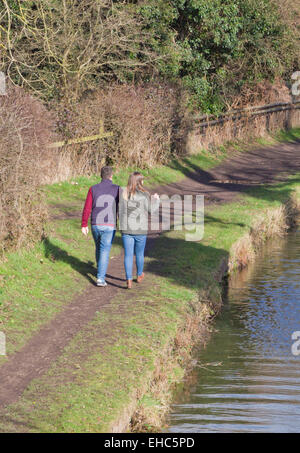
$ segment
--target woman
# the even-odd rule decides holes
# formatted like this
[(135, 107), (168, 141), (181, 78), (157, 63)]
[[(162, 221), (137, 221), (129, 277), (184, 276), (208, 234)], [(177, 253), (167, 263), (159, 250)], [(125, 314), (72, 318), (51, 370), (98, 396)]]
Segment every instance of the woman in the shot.
[(133, 260), (134, 254), (136, 255), (137, 281), (139, 283), (143, 280), (144, 276), (143, 268), (144, 266), (144, 253), (148, 230), (148, 214), (159, 208), (159, 195), (155, 194), (151, 203), (150, 194), (143, 188), (143, 175), (138, 172), (134, 172), (129, 177), (127, 187), (122, 192), (120, 198), (119, 214), (120, 222), (120, 229), (122, 232), (122, 238), (124, 250), (124, 263), (128, 290), (132, 288), (132, 276)]

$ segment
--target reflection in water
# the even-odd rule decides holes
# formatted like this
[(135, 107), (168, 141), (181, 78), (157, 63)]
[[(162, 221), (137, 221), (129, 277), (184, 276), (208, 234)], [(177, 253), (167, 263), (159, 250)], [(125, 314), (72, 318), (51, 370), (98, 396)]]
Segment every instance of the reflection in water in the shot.
[(215, 324), (216, 330), (204, 351), (200, 351), (198, 359), (199, 365), (193, 373), (193, 381), (197, 373), (196, 383), (189, 388), (189, 392), (183, 391), (172, 408), (169, 432), (300, 432), (300, 356), (293, 356), (291, 352), (291, 336), (294, 331), (300, 331), (300, 232), (291, 233), (284, 239), (270, 242), (255, 264), (231, 281), (221, 315)]

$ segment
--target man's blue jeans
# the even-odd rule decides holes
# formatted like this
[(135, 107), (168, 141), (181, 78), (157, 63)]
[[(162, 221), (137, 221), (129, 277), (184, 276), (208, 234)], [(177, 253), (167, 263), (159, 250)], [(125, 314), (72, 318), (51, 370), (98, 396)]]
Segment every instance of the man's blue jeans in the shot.
[(92, 225), (92, 234), (95, 242), (96, 250), (97, 275), (97, 279), (98, 279), (104, 282), (108, 265), (110, 252), (112, 243), (115, 235), (115, 231), (114, 227), (110, 226), (104, 226)]
[(125, 255), (124, 253), (124, 262), (126, 277), (127, 280), (132, 280), (133, 256), (136, 255), (136, 259), (137, 275), (138, 276), (142, 275), (143, 271), (144, 263), (144, 252), (146, 243), (147, 235), (141, 235), (123, 234), (122, 237)]

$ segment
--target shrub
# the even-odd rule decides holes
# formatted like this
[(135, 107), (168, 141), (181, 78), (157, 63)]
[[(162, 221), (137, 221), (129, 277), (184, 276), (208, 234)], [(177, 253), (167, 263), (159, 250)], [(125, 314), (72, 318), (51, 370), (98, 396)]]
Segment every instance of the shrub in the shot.
[(288, 6), (279, 0), (176, 0), (171, 2), (163, 0), (149, 0), (139, 2), (139, 9), (153, 35), (153, 39), (149, 43), (157, 53), (165, 55), (158, 63), (160, 74), (180, 80), (190, 93), (189, 104), (191, 108), (201, 109), (205, 113), (217, 113), (229, 106), (245, 83), (254, 85), (264, 79), (271, 80), (276, 77), (284, 77), (287, 81), (299, 62), (299, 13), (297, 26), (292, 22), (291, 15), (295, 15), (295, 2), (288, 0), (290, 8), (294, 13), (282, 13)]
[(113, 132), (113, 137), (104, 140), (75, 145), (65, 150), (65, 155), (69, 157), (74, 174), (90, 174), (99, 172), (100, 167), (105, 163), (110, 164), (143, 167), (148, 167), (158, 163), (167, 162), (172, 152), (172, 144), (180, 141), (178, 124), (180, 120), (180, 92), (175, 88), (169, 85), (163, 84), (157, 85), (149, 84), (144, 86), (122, 85), (115, 85), (105, 89), (100, 89), (85, 95), (81, 102), (67, 106), (63, 109), (58, 106), (58, 130), (65, 138), (94, 135), (98, 133), (100, 119), (104, 122), (105, 130)]
[(50, 175), (53, 156), (45, 147), (51, 135), (51, 118), (41, 103), (25, 93), (19, 88), (9, 86), (7, 96), (0, 96), (0, 246), (3, 251), (13, 246), (18, 247), (28, 243), (32, 240), (42, 236), (43, 228), (43, 223), (46, 215), (46, 211), (38, 188), (42, 180), (46, 175)]
[(271, 81), (277, 76), (289, 80), (292, 72), (299, 68), (299, 10), (299, 0), (202, 0), (65, 0), (61, 2), (54, 0), (21, 1), (3, 0), (0, 9), (1, 50), (0, 66), (16, 84), (27, 87), (38, 92), (40, 97), (48, 101), (55, 98), (78, 100), (85, 89), (97, 89), (111, 83), (149, 82), (155, 80), (174, 82), (186, 88), (190, 95), (189, 106), (207, 113), (217, 113), (229, 106), (245, 84), (254, 86), (263, 79)]

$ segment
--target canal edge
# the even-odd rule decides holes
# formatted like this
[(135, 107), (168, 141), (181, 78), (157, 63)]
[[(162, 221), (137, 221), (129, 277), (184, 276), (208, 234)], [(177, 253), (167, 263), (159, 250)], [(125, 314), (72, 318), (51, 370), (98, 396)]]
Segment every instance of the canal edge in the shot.
[[(155, 368), (145, 380), (145, 385), (134, 393), (131, 402), (111, 425), (110, 432), (114, 433), (127, 432), (153, 432), (162, 431), (166, 426), (166, 418), (170, 412), (170, 407), (175, 389), (182, 381), (184, 376), (192, 370), (194, 365), (193, 357), (195, 348), (206, 344), (210, 337), (215, 319), (222, 310), (222, 293), (230, 278), (236, 273), (241, 271), (251, 263), (255, 261), (256, 256), (268, 240), (277, 236), (281, 237), (298, 226), (300, 222), (300, 197), (296, 189), (277, 208), (268, 208), (255, 218), (248, 232), (237, 239), (232, 246), (227, 259), (222, 258), (215, 270), (212, 282), (205, 289), (200, 291), (197, 298), (190, 303), (190, 311), (181, 321), (175, 336), (171, 341), (160, 353), (156, 361)], [(160, 404), (149, 406), (143, 403), (145, 396), (155, 394), (155, 399)], [(184, 374), (178, 377), (178, 363), (183, 369)], [(189, 353), (187, 354), (187, 344), (189, 344)]]

